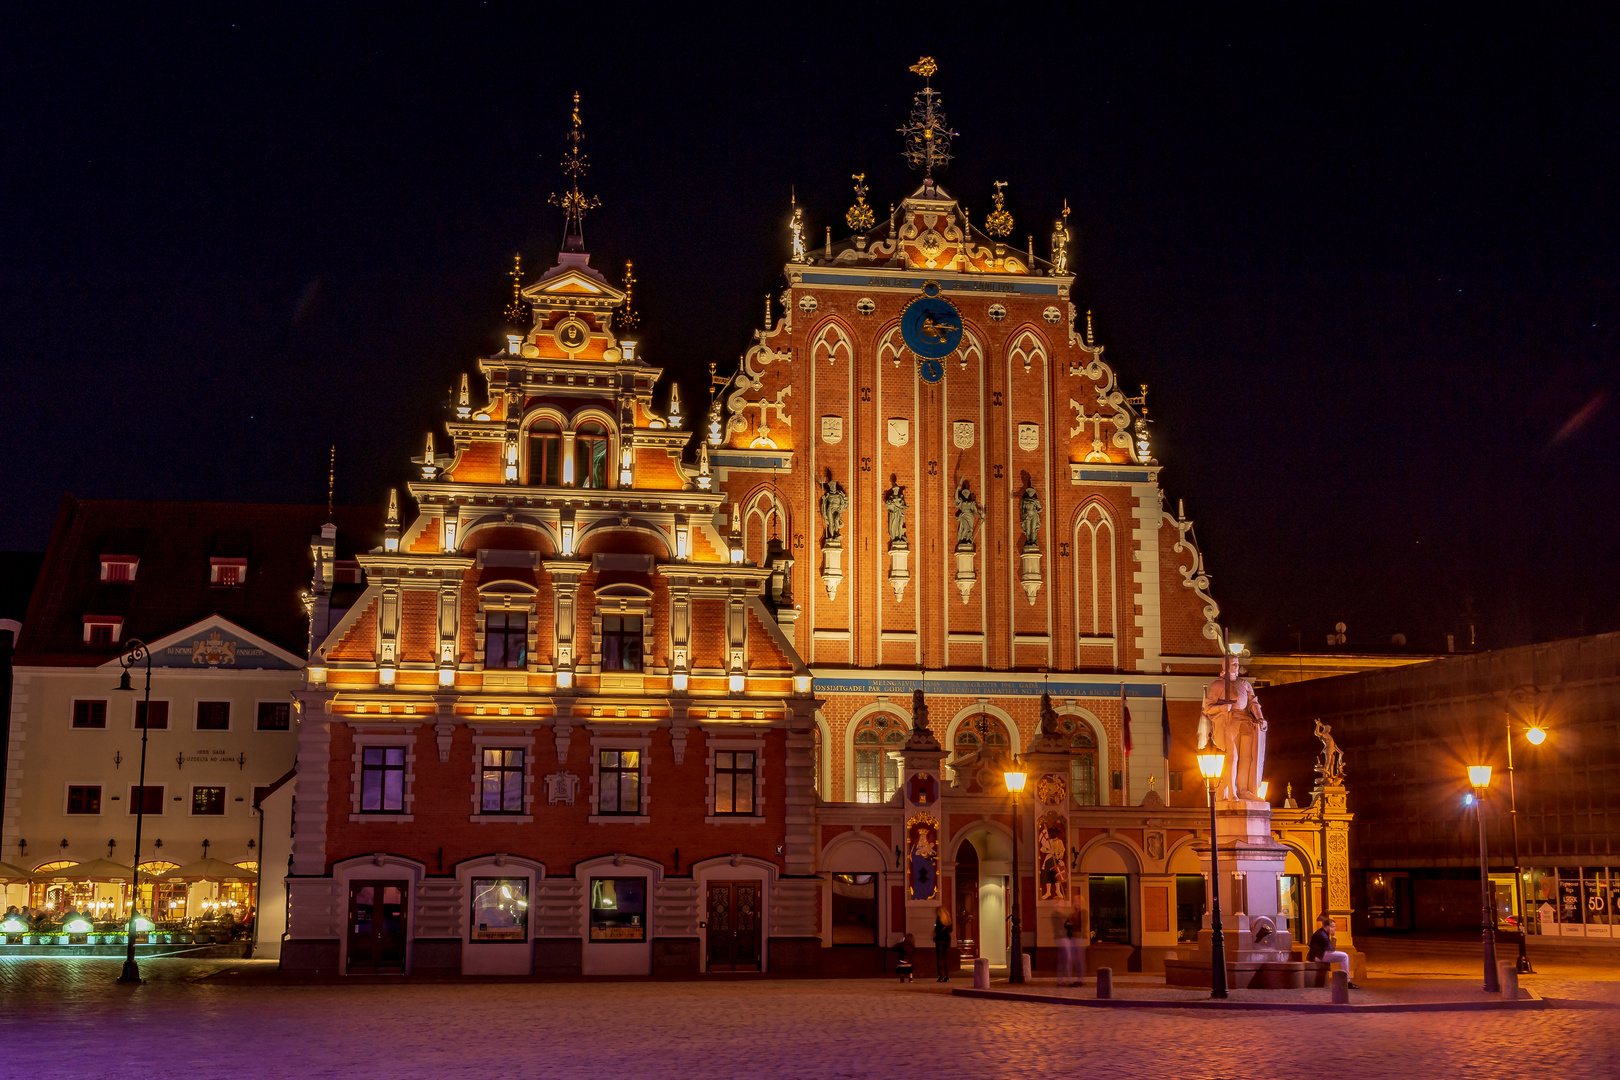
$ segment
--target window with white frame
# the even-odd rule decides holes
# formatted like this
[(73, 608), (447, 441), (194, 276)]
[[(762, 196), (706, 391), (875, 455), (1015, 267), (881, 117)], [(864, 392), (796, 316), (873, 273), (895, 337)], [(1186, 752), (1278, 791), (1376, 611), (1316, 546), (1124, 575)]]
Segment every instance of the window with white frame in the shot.
[(639, 749), (603, 749), (598, 751), (598, 814), (639, 816), (641, 811), (642, 753)]
[(480, 812), (484, 814), (523, 814), (525, 807), (525, 750), (517, 747), (484, 747), (481, 754)]
[(527, 611), (491, 610), (486, 615), (486, 652), (485, 667), (491, 669), (519, 669), (525, 667), (527, 660), (527, 646), (528, 622)]
[(359, 809), (361, 813), (402, 813), (405, 809), (405, 795), (407, 768), (407, 748), (402, 746), (367, 746), (361, 748)]
[(755, 816), (757, 812), (756, 792), (758, 757), (754, 749), (744, 750), (717, 750), (714, 755), (713, 773), (714, 777), (714, 805), (713, 812), (716, 816), (731, 815)]
[(885, 803), (898, 791), (900, 780), (899, 762), (891, 755), (903, 748), (907, 735), (907, 726), (900, 718), (889, 714), (879, 713), (863, 718), (854, 732), (855, 801), (866, 803)]

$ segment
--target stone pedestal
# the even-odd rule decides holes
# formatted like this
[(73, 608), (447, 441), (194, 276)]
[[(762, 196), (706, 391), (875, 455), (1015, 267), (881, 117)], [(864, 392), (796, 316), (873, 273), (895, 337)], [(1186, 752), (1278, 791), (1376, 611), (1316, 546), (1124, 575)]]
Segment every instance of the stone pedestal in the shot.
[[(1272, 838), (1270, 804), (1256, 800), (1217, 800), (1216, 809), (1219, 879), (1211, 885), (1219, 891), (1226, 956), (1229, 963), (1271, 962), (1288, 959), (1293, 940), (1280, 913), (1279, 877), (1285, 870), (1286, 848)], [(1199, 938), (1199, 954), (1208, 962), (1211, 932), (1210, 911), (1207, 907)], [(1263, 945), (1255, 940), (1254, 934), (1264, 923), (1268, 919), (1274, 933)], [(1194, 845), (1207, 871), (1209, 851), (1207, 839)]]
[(955, 583), (960, 593), (963, 604), (967, 604), (972, 590), (976, 582), (975, 551), (970, 543), (959, 543), (955, 550), (956, 571), (955, 576)]
[(829, 600), (835, 600), (839, 585), (843, 579), (842, 562), (842, 546), (840, 538), (833, 538), (825, 541), (822, 548), (823, 561), (822, 580), (827, 592)]
[(897, 603), (902, 601), (904, 591), (909, 581), (908, 559), (909, 555), (908, 543), (903, 539), (891, 541), (889, 549), (889, 582)]
[(1033, 545), (1025, 545), (1021, 553), (1020, 583), (1025, 592), (1029, 605), (1034, 605), (1043, 580), (1041, 566), (1041, 554), (1039, 548)]

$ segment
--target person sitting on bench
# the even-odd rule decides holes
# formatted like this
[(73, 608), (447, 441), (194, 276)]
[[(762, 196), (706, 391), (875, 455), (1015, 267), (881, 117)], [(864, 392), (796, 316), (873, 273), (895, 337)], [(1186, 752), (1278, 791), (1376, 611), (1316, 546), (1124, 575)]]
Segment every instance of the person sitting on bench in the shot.
[(1336, 943), (1333, 936), (1336, 931), (1336, 921), (1325, 914), (1318, 917), (1318, 928), (1313, 934), (1310, 940), (1307, 962), (1326, 962), (1330, 964), (1339, 964), (1345, 972), (1348, 988), (1359, 990), (1359, 986), (1350, 981), (1351, 965), (1349, 954), (1336, 949)]

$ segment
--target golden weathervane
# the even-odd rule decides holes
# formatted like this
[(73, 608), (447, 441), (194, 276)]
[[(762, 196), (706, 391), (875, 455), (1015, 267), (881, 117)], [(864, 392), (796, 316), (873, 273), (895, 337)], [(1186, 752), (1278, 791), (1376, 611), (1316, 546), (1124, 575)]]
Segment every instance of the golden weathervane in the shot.
[(1007, 181), (995, 181), (993, 198), (995, 209), (985, 218), (985, 229), (991, 235), (1003, 240), (1012, 233), (1014, 226), (1014, 218), (1004, 207), (1004, 189), (1007, 185)]
[(867, 187), (864, 182), (866, 173), (852, 175), (855, 185), (856, 203), (849, 208), (846, 214), (846, 221), (851, 229), (857, 232), (865, 232), (873, 227), (875, 220), (872, 209), (866, 202)]
[(581, 192), (579, 182), (588, 169), (588, 162), (580, 147), (583, 136), (580, 109), (580, 94), (576, 91), (573, 96), (572, 126), (568, 136), (571, 146), (562, 163), (564, 171), (570, 178), (570, 189), (559, 196), (553, 192), (548, 202), (564, 210), (566, 222), (565, 228), (564, 251), (583, 252), (583, 222), (586, 212), (600, 206), (600, 200), (594, 196), (588, 197)]
[(925, 87), (915, 94), (908, 123), (898, 130), (905, 138), (904, 157), (913, 168), (921, 168), (930, 181), (935, 169), (943, 170), (952, 158), (949, 152), (950, 140), (958, 134), (947, 126), (938, 93), (926, 81), (939, 69), (932, 57), (923, 57), (909, 69), (925, 78)]

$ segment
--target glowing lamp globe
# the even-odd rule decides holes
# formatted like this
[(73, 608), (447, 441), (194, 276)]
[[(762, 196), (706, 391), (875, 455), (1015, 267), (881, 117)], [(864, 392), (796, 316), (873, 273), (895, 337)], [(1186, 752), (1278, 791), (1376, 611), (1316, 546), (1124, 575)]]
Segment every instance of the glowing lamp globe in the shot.
[(1468, 772), (1471, 784), (1477, 788), (1489, 787), (1493, 766), (1485, 765), (1468, 766)]
[(1539, 727), (1530, 727), (1526, 733), (1527, 740), (1533, 745), (1539, 745), (1543, 744), (1547, 737), (1546, 731)]
[(1010, 770), (1004, 773), (1004, 779), (1007, 789), (1014, 794), (1024, 791), (1027, 775), (1024, 771)]
[(1224, 767), (1224, 753), (1219, 752), (1197, 754), (1197, 756), (1201, 775), (1206, 779), (1212, 780), (1220, 776)]

